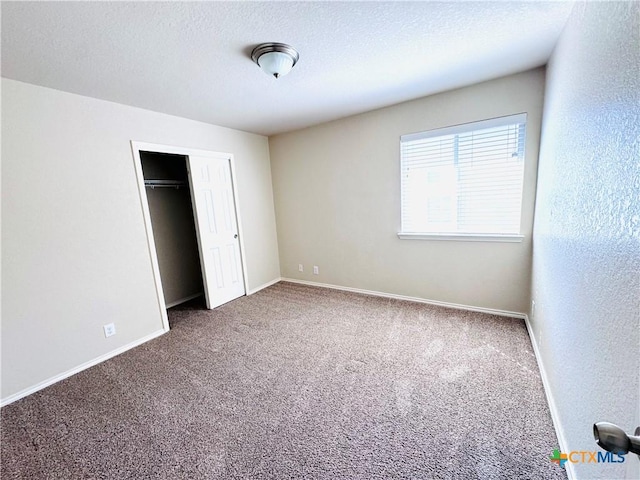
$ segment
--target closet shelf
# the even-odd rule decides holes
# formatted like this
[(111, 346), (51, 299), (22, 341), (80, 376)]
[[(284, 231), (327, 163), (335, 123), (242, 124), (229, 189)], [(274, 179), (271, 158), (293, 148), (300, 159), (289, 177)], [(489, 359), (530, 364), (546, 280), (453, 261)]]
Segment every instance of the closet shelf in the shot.
[(169, 187), (178, 189), (178, 188), (187, 186), (187, 181), (165, 180), (146, 180), (145, 178), (144, 183), (145, 187), (155, 188), (158, 187)]

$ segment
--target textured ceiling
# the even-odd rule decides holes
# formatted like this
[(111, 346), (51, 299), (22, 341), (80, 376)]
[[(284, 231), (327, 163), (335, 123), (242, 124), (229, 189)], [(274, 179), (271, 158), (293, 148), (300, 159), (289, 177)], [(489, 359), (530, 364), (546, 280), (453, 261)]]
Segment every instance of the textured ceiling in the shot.
[[(266, 135), (295, 129), (524, 70), (545, 64), (573, 6), (568, 2), (511, 2), (26, 2), (2, 2), (2, 75), (7, 78)], [(274, 41), (292, 44), (300, 53), (300, 61), (289, 75), (277, 80), (261, 72), (248, 55), (255, 44)]]

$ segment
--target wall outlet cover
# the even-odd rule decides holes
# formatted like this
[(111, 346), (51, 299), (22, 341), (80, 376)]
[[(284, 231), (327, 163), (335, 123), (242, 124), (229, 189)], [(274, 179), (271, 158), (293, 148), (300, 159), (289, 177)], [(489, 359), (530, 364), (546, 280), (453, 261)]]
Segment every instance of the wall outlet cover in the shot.
[(105, 337), (109, 337), (115, 335), (116, 333), (115, 323), (111, 323), (103, 326)]

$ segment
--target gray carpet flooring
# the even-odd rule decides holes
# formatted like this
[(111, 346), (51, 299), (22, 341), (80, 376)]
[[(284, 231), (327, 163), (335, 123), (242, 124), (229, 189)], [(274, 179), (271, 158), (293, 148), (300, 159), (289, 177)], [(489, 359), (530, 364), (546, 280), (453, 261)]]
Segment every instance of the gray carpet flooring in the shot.
[(244, 297), (209, 312), (194, 303), (170, 309), (171, 331), (163, 336), (1, 409), (1, 475), (3, 479), (141, 479), (145, 478), (234, 479), (388, 479), (544, 479), (567, 478), (563, 470), (548, 460), (557, 443), (525, 324), (520, 320), (285, 283), (280, 283), (249, 297)]

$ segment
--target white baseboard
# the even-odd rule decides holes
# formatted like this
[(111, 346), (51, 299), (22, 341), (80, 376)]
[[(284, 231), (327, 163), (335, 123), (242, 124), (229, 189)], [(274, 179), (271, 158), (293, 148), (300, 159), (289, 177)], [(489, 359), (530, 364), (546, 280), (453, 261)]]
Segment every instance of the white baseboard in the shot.
[(166, 304), (166, 308), (168, 309), (196, 298), (202, 296), (204, 296), (204, 292), (201, 292), (196, 294), (188, 296), (173, 302), (169, 304)]
[(60, 374), (43, 381), (35, 385), (0, 400), (0, 407), (2, 407), (34, 393), (71, 376), (114, 357), (124, 352), (162, 335), (168, 331), (162, 329), (107, 353), (91, 360)]
[(527, 314), (517, 312), (458, 304), (421, 298), (368, 290), (320, 283), (310, 281), (287, 278), (281, 278), (282, 281), (299, 284), (319, 287), (364, 294), (374, 296), (414, 302), (463, 310), (485, 313), (513, 318), (525, 319)]
[[(560, 451), (567, 453), (570, 451), (561, 425), (560, 418), (553, 395), (551, 391), (550, 383), (548, 379), (536, 338), (534, 336), (532, 327), (530, 323), (529, 317), (525, 314), (525, 322), (529, 335), (534, 353), (540, 373), (547, 401), (558, 441)], [(569, 480), (573, 480), (577, 479), (573, 464), (570, 462), (565, 462), (566, 471)]]
[(260, 291), (281, 281), (283, 279), (279, 277), (275, 279), (249, 291), (246, 294), (247, 296), (252, 295)]

